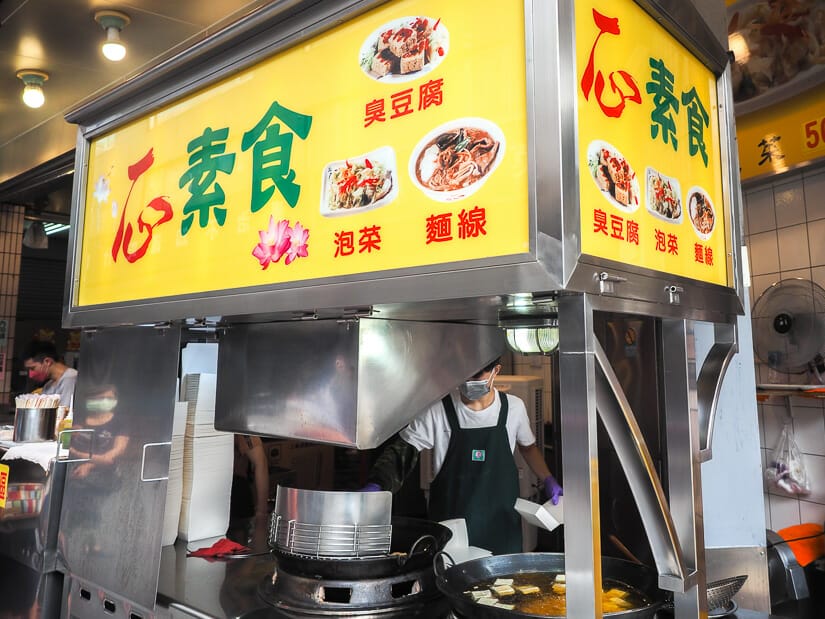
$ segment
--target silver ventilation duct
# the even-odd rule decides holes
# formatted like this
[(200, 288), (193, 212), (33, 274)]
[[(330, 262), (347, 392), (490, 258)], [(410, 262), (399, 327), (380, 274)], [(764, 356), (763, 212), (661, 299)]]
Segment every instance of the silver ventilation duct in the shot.
[(502, 329), (485, 325), (363, 318), (343, 320), (317, 320), (231, 325), (220, 338), (215, 426), (218, 430), (293, 438), (365, 449), (376, 447), (409, 422), (418, 413), (503, 352), (505, 345)]

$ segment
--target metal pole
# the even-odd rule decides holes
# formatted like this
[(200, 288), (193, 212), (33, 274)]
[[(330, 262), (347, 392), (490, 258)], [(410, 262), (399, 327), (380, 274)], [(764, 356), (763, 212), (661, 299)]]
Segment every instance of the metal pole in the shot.
[(678, 319), (662, 319), (661, 340), (662, 378), (661, 382), (665, 412), (670, 510), (682, 549), (684, 562), (690, 571), (695, 571), (695, 582), (682, 593), (674, 592), (674, 619), (692, 619), (707, 615), (707, 605), (703, 516), (701, 493), (701, 470), (695, 348), (692, 323)]
[(562, 454), (565, 493), (564, 498), (565, 525), (564, 529), (567, 617), (602, 617), (601, 603), (602, 591), (597, 435), (593, 311), (588, 295), (561, 296), (558, 305), (560, 331), (559, 354)]

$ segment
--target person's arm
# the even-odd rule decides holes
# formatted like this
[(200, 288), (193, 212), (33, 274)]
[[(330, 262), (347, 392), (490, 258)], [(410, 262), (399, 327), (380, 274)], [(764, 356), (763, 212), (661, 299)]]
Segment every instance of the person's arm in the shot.
[(419, 453), (417, 449), (402, 439), (398, 437), (383, 450), (371, 469), (368, 476), (368, 484), (376, 484), (383, 490), (388, 490), (394, 493), (400, 489), (406, 478), (415, 467), (418, 461)]
[(535, 443), (525, 446), (519, 444), (518, 448), (525, 461), (531, 469), (543, 482), (547, 497), (554, 505), (559, 503), (559, 497), (563, 496), (563, 488), (555, 479), (551, 473), (541, 452)]
[(268, 463), (261, 439), (257, 436), (250, 436), (249, 447), (247, 455), (253, 469), (255, 489), (255, 515), (260, 516), (268, 514), (269, 480)]
[(542, 480), (551, 475), (550, 471), (543, 456), (535, 443), (525, 446), (519, 444), (518, 448), (525, 461), (533, 472)]

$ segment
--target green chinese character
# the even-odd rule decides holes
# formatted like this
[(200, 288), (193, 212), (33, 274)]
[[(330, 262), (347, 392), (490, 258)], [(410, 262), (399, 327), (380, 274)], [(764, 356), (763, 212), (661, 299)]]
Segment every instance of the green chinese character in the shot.
[(653, 95), (654, 109), (651, 113), (651, 136), (654, 140), (658, 137), (660, 128), (662, 139), (665, 143), (670, 142), (675, 152), (678, 147), (678, 140), (676, 136), (676, 126), (672, 115), (679, 112), (679, 100), (673, 95), (674, 76), (666, 67), (663, 60), (650, 58), (648, 63), (652, 69), (651, 74), (651, 79), (646, 85), (646, 92)]
[[(201, 228), (205, 228), (209, 222), (210, 210), (214, 207), (214, 216), (219, 227), (225, 223), (226, 209), (217, 206), (225, 203), (225, 194), (220, 184), (216, 182), (217, 172), (228, 174), (232, 172), (236, 154), (225, 154), (228, 128), (213, 130), (207, 126), (202, 135), (190, 141), (187, 146), (190, 167), (181, 177), (179, 181), (180, 189), (188, 184), (191, 196), (184, 206), (180, 233), (185, 236), (191, 228), (194, 218), (194, 213), (198, 212), (198, 222)], [(208, 190), (214, 186), (213, 191)]]
[(704, 140), (704, 129), (709, 126), (709, 116), (698, 95), (694, 86), (690, 91), (682, 92), (681, 99), (682, 105), (687, 109), (688, 123), (689, 150), (690, 156), (695, 156), (699, 152), (706, 168), (708, 164), (708, 157)]
[[(272, 103), (267, 111), (255, 126), (243, 135), (241, 147), (244, 152), (254, 145), (253, 154), (251, 212), (257, 212), (269, 201), (276, 187), (290, 207), (296, 207), (300, 193), (300, 185), (295, 182), (296, 173), (290, 166), (293, 137), (293, 133), (281, 132), (280, 123), (270, 124), (274, 118), (280, 119), (288, 128), (302, 139), (306, 139), (311, 127), (312, 117), (295, 112), (282, 106), (277, 101)], [(272, 184), (264, 189), (264, 182), (270, 180)]]

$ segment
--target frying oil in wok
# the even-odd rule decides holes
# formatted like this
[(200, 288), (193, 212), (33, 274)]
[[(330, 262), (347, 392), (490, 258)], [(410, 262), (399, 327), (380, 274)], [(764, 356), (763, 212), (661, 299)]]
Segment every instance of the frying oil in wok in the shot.
[[(465, 593), (475, 598), (479, 592), (490, 591), (492, 598), (497, 600), (496, 607), (510, 609), (516, 612), (548, 616), (565, 616), (566, 612), (565, 584), (563, 576), (544, 572), (524, 572), (511, 575), (506, 575), (480, 582)], [(603, 582), (602, 613), (608, 613), (625, 611), (643, 607), (650, 603), (648, 599), (638, 591), (621, 582), (605, 578)], [(512, 580), (512, 594), (507, 587), (496, 587), (496, 583)], [(478, 599), (476, 601), (482, 604), (489, 604)]]

